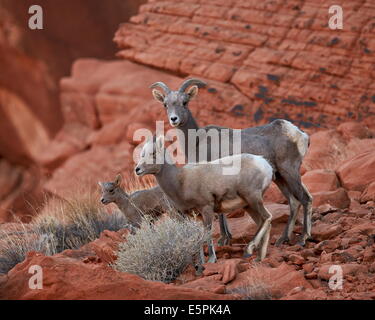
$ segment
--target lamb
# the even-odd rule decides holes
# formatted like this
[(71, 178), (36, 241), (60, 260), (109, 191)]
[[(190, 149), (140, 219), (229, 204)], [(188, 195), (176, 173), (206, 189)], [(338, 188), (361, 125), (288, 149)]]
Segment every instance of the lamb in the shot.
[[(277, 119), (266, 125), (248, 128), (241, 130), (241, 153), (247, 153), (264, 156), (275, 170), (275, 183), (289, 202), (290, 212), (288, 223), (282, 235), (278, 240), (276, 246), (290, 241), (299, 208), (302, 204), (304, 211), (304, 227), (302, 236), (299, 243), (303, 246), (307, 240), (311, 240), (311, 229), (312, 197), (301, 180), (300, 171), (301, 164), (309, 145), (309, 136), (290, 122), (282, 119)], [(196, 150), (197, 155), (199, 147), (205, 144), (207, 146), (208, 160), (216, 160), (211, 148), (211, 142), (207, 139), (210, 130), (216, 130), (222, 132), (229, 129), (212, 125), (200, 128), (188, 107), (189, 102), (198, 95), (198, 88), (206, 85), (203, 81), (196, 79), (186, 79), (177, 91), (172, 91), (164, 82), (157, 82), (151, 85), (153, 95), (156, 100), (165, 106), (171, 126), (178, 128), (184, 142), (186, 158), (193, 150), (189, 150), (188, 133), (192, 131), (200, 132), (197, 137)], [(224, 216), (220, 216), (220, 222), (222, 237), (225, 244), (230, 241), (231, 236)], [(155, 89), (157, 87), (163, 89), (164, 93)], [(233, 153), (232, 144), (229, 150)]]
[(131, 225), (136, 228), (139, 228), (144, 214), (153, 217), (157, 217), (171, 208), (171, 207), (165, 195), (159, 186), (153, 187), (149, 189), (141, 190), (135, 192), (131, 194), (126, 193), (121, 186), (122, 176), (118, 173), (114, 181), (106, 182), (97, 182), (101, 188), (101, 197), (100, 201), (105, 205), (114, 202), (126, 217)]
[[(146, 142), (142, 149), (140, 159), (135, 169), (135, 173), (139, 176), (150, 174), (154, 175), (160, 187), (177, 208), (183, 213), (188, 213), (195, 210), (201, 213), (206, 230), (211, 231), (213, 217), (215, 213), (222, 214), (241, 208), (245, 209), (258, 226), (258, 230), (253, 240), (250, 241), (244, 254), (246, 256), (251, 255), (256, 248), (257, 252), (257, 260), (262, 260), (266, 255), (271, 225), (271, 214), (265, 207), (263, 203), (263, 194), (273, 180), (273, 170), (271, 166), (262, 156), (247, 154), (238, 154), (204, 163), (194, 163), (179, 167), (174, 164), (168, 152), (164, 147), (164, 140), (163, 135)], [(239, 174), (222, 174), (228, 162), (236, 164), (239, 170)], [(209, 262), (217, 262), (212, 238), (208, 241), (209, 255)], [(164, 161), (156, 161), (156, 159), (164, 159)], [(204, 255), (201, 253), (202, 261)]]

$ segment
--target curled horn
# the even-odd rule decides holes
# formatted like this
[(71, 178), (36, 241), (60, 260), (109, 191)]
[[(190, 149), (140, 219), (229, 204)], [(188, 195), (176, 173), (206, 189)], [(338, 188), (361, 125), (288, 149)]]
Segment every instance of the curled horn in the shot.
[(184, 81), (179, 89), (179, 92), (185, 92), (185, 91), (189, 86), (193, 85), (197, 85), (199, 89), (200, 88), (204, 87), (205, 85), (206, 87), (206, 83), (198, 79), (191, 78), (193, 79), (188, 79)]
[(171, 92), (171, 91), (167, 85), (165, 83), (161, 82), (157, 82), (153, 83), (150, 87), (150, 88), (154, 88), (158, 87), (162, 88), (165, 92), (167, 94)]

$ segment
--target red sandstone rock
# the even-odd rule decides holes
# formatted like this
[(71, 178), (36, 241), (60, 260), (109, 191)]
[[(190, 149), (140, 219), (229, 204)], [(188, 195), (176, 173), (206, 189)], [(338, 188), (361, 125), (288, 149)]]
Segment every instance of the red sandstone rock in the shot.
[(337, 131), (341, 134), (347, 139), (356, 138), (362, 139), (366, 138), (370, 138), (372, 135), (367, 126), (365, 126), (362, 124), (358, 122), (346, 122), (341, 124), (337, 127)]
[(350, 203), (350, 200), (345, 189), (344, 188), (340, 188), (333, 191), (327, 191), (312, 193), (313, 201), (313, 207), (319, 207), (319, 206), (328, 204), (332, 207), (339, 208), (343, 209), (349, 207)]
[(312, 235), (314, 239), (321, 241), (329, 239), (334, 237), (342, 232), (342, 227), (338, 224), (331, 225), (322, 223), (313, 226), (312, 231)]
[(315, 246), (315, 250), (320, 251), (324, 251), (328, 253), (329, 253), (333, 251), (338, 248), (340, 244), (338, 240), (325, 240), (319, 243)]
[(266, 191), (264, 195), (264, 201), (268, 202), (283, 203), (283, 204), (287, 203), (287, 199), (283, 196), (281, 192), (276, 185), (277, 184), (272, 183), (271, 185)]
[[(320, 26), (326, 19), (326, 8), (325, 4), (304, 5), (304, 15), (299, 15), (300, 11), (276, 4), (264, 6), (253, 0), (245, 3), (215, 2), (215, 6), (211, 2), (182, 4), (174, 2), (151, 1), (141, 9), (137, 16), (132, 17), (131, 22), (121, 25), (114, 39), (121, 49), (118, 56), (150, 66), (171, 71), (175, 73), (190, 74), (216, 81), (233, 83), (238, 90), (251, 99), (252, 117), (257, 110), (256, 120), (262, 123), (267, 119), (282, 116), (290, 117), (302, 125), (312, 126), (317, 123), (323, 126), (330, 126), (353, 118), (374, 126), (371, 111), (372, 88), (368, 88), (365, 84), (371, 84), (371, 59), (362, 53), (364, 49), (355, 40), (365, 35), (366, 17), (371, 17), (373, 13), (369, 6), (360, 10), (358, 18), (350, 26), (354, 31), (344, 33), (334, 39), (323, 32)], [(364, 105), (360, 112), (353, 109), (351, 105)], [(307, 43), (314, 47), (303, 51)], [(227, 108), (234, 106), (229, 104)]]
[(304, 262), (304, 258), (301, 256), (297, 254), (292, 254), (288, 257), (289, 261), (290, 261), (294, 264), (298, 265), (302, 265)]
[(118, 250), (118, 245), (126, 240), (126, 236), (129, 234), (129, 230), (123, 229), (122, 231), (116, 232), (105, 230), (100, 236), (100, 238), (92, 242), (87, 245), (90, 249), (94, 251), (98, 258), (103, 262), (107, 264), (112, 263), (117, 259), (116, 251)]
[[(38, 253), (31, 253), (24, 262), (18, 265), (8, 273), (7, 282), (2, 281), (2, 286), (0, 292), (0, 299), (17, 299), (48, 300), (54, 299), (63, 300), (67, 299), (71, 300), (94, 299), (124, 299), (128, 300), (139, 299), (155, 299), (159, 300), (178, 299), (192, 299), (196, 300), (209, 299), (224, 299), (231, 296), (224, 296), (197, 290), (164, 284), (159, 282), (146, 281), (135, 275), (118, 272), (103, 264), (89, 263), (83, 263), (73, 258), (69, 258), (62, 255), (57, 255), (50, 258)], [(31, 275), (28, 272), (30, 265), (40, 265), (43, 269), (43, 290), (30, 290), (28, 284)]]
[(215, 275), (207, 276), (203, 278), (197, 279), (187, 283), (180, 286), (183, 288), (189, 288), (205, 292), (209, 292), (217, 294), (224, 294), (225, 292), (225, 286), (221, 280), (222, 276), (222, 275), (217, 274)]
[[(358, 275), (356, 274), (367, 272), (367, 270), (366, 266), (358, 264), (341, 264), (343, 265), (339, 265), (342, 269), (343, 278), (349, 275)], [(332, 270), (335, 270), (331, 268), (332, 272), (331, 273), (329, 272), (332, 265), (324, 265), (319, 268), (319, 272), (318, 274), (319, 278), (326, 280), (328, 280), (337, 272)]]
[(375, 181), (374, 181), (370, 183), (363, 192), (360, 197), (360, 201), (363, 202), (371, 201), (375, 201)]
[(279, 298), (287, 294), (291, 290), (297, 287), (311, 288), (311, 285), (304, 279), (303, 272), (297, 271), (292, 267), (284, 263), (282, 263), (278, 268), (271, 268), (260, 265), (259, 266), (255, 266), (246, 271), (239, 274), (234, 281), (227, 285), (228, 290), (243, 287), (253, 283), (259, 285), (263, 283), (265, 288), (270, 291), (273, 298)]
[(89, 128), (78, 123), (67, 123), (63, 128), (56, 136), (54, 140), (36, 157), (37, 161), (45, 168), (51, 171), (62, 165), (62, 163), (79, 152), (85, 149), (88, 145), (88, 137), (91, 132)]
[(334, 169), (344, 156), (345, 142), (340, 134), (339, 134), (334, 130), (325, 130), (314, 133), (310, 137), (310, 146), (306, 155), (303, 161), (304, 165), (308, 170), (321, 169)]
[(212, 264), (209, 263), (204, 265), (205, 269), (203, 272), (204, 277), (205, 276), (209, 276), (215, 274), (221, 274), (221, 278), (219, 279), (223, 282), (222, 283), (226, 284), (230, 282), (234, 279), (235, 279), (239, 272), (241, 272), (245, 271), (246, 269), (244, 270), (244, 265), (245, 261), (241, 259), (231, 259), (229, 260), (219, 261), (218, 263)]
[(97, 182), (113, 178), (117, 173), (126, 172), (132, 172), (134, 168), (134, 162), (126, 159), (132, 159), (131, 146), (126, 142), (116, 145), (96, 146), (89, 150), (77, 154), (73, 157), (69, 158), (66, 162), (55, 171), (52, 177), (45, 185), (45, 189), (52, 193), (56, 194), (62, 197), (72, 196), (72, 192), (77, 192), (77, 188), (81, 190), (97, 190)]
[(357, 155), (352, 158), (345, 161), (338, 167), (337, 172), (341, 182), (344, 187), (349, 190), (364, 191), (367, 185), (371, 182), (375, 181), (375, 151), (368, 151)]
[(332, 191), (336, 190), (339, 186), (339, 182), (337, 178), (336, 173), (332, 170), (320, 169), (309, 171), (302, 176), (302, 181), (306, 186), (310, 193), (313, 193), (325, 191)]
[[(245, 244), (254, 236), (257, 228), (248, 215), (234, 214), (228, 223), (237, 246), (218, 247), (217, 251), (220, 263), (208, 266), (203, 277), (198, 279), (190, 272), (186, 285), (199, 290), (186, 291), (177, 284), (168, 286), (147, 282), (137, 277), (115, 272), (103, 266), (103, 262), (113, 262), (118, 242), (123, 240), (118, 233), (104, 232), (99, 239), (78, 250), (68, 250), (54, 257), (32, 256), (11, 271), (9, 277), (0, 275), (0, 292), (5, 292), (8, 298), (55, 298), (59, 299), (128, 298), (222, 298), (224, 293), (248, 284), (250, 279), (259, 279), (267, 284), (275, 298), (296, 299), (321, 299), (333, 297), (324, 284), (325, 264), (348, 264), (346, 278), (348, 283), (359, 292), (354, 295), (350, 292), (339, 293), (334, 297), (363, 299), (371, 296), (364, 293), (375, 289), (365, 282), (369, 279), (365, 268), (374, 273), (373, 248), (368, 245), (374, 235), (372, 178), (375, 141), (371, 132), (374, 128), (372, 96), (375, 86), (369, 80), (372, 76), (370, 58), (361, 52), (357, 39), (367, 32), (367, 26), (358, 28), (358, 22), (374, 16), (367, 4), (363, 4), (352, 21), (352, 34), (341, 34), (338, 44), (327, 46), (328, 39), (317, 26), (325, 21), (326, 9), (318, 5), (313, 10), (307, 1), (303, 16), (275, 4), (265, 7), (253, 0), (232, 5), (222, 2), (215, 5), (150, 2), (127, 24), (120, 27), (115, 39), (122, 49), (119, 55), (144, 65), (123, 61), (100, 61), (96, 59), (82, 59), (74, 62), (71, 77), (62, 79), (60, 87), (65, 126), (49, 144), (50, 137), (34, 145), (32, 134), (18, 136), (11, 126), (23, 104), (11, 91), (0, 88), (0, 114), (5, 121), (1, 122), (0, 149), (7, 158), (26, 165), (33, 159), (52, 175), (44, 188), (62, 196), (77, 191), (77, 186), (96, 187), (96, 181), (112, 177), (120, 171), (129, 177), (133, 168), (132, 154), (135, 143), (132, 139), (134, 131), (143, 127), (153, 130), (155, 120), (166, 120), (165, 109), (153, 100), (149, 86), (153, 81), (165, 81), (174, 90), (183, 80), (164, 71), (171, 71), (175, 74), (195, 75), (209, 84), (189, 106), (200, 125), (215, 124), (236, 128), (242, 128), (266, 123), (272, 118), (290, 118), (297, 125), (311, 133), (311, 144), (302, 166), (303, 180), (314, 197), (314, 206), (319, 205), (313, 227), (313, 237), (321, 243), (308, 243), (305, 249), (284, 245), (279, 249), (273, 245), (284, 228), (289, 214), (288, 206), (276, 204), (287, 202), (274, 185), (266, 193), (267, 206), (273, 215), (270, 244), (266, 260), (253, 271), (249, 262), (239, 263), (232, 257), (240, 257)], [(0, 190), (1, 208), (23, 211), (25, 195), (36, 187), (31, 175), (5, 160), (0, 158)], [(55, 133), (58, 128), (50, 115), (52, 106), (34, 110), (38, 115), (27, 118), (24, 113), (16, 125), (34, 123), (34, 127), (24, 126), (41, 137), (45, 131)], [(44, 263), (47, 267), (48, 288), (45, 293), (29, 293), (25, 287), (28, 276), (26, 263)], [(29, 75), (46, 75), (45, 70), (32, 63)], [(17, 106), (11, 117), (3, 112), (1, 105)], [(339, 209), (348, 207), (348, 196), (332, 170), (336, 171), (352, 202), (348, 211)], [(16, 67), (22, 59), (10, 59), (7, 52), (1, 61), (9, 61)], [(300, 49), (307, 40), (313, 45), (308, 54)], [(21, 193), (13, 191), (19, 180), (26, 184)], [(9, 210), (0, 214), (0, 222), (9, 220)], [(302, 32), (292, 32), (296, 27), (309, 32), (311, 39)], [(361, 122), (341, 122), (353, 118), (363, 118)], [(46, 82), (43, 76), (31, 84)], [(83, 279), (78, 284), (72, 284), (72, 278)], [(2, 34), (0, 29), (0, 53), (4, 52), (1, 41)], [(303, 230), (297, 223), (295, 231), (299, 233)], [(27, 87), (21, 86), (18, 91), (26, 92)], [(365, 208), (359, 201), (368, 201)], [(23, 79), (14, 83), (29, 83)], [(214, 236), (218, 238), (217, 223)], [(267, 18), (267, 28), (262, 27)], [(8, 135), (13, 137), (10, 145)]]

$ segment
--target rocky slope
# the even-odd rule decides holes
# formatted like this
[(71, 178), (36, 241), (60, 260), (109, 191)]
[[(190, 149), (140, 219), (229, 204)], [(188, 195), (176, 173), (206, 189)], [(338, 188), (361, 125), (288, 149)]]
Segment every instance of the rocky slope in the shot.
[[(344, 30), (328, 30), (328, 5), (326, 1), (299, 0), (277, 1), (244, 1), (198, 0), (164, 1), (150, 0), (129, 23), (122, 23), (114, 38), (121, 49), (118, 60), (79, 59), (73, 62), (70, 76), (62, 79), (59, 85), (60, 109), (40, 90), (45, 106), (36, 112), (22, 99), (0, 81), (0, 115), (0, 130), (6, 134), (0, 134), (0, 223), (12, 220), (11, 211), (26, 219), (35, 210), (29, 210), (29, 202), (34, 208), (40, 206), (45, 194), (65, 197), (79, 188), (95, 189), (98, 180), (110, 179), (119, 172), (133, 181), (133, 152), (138, 142), (133, 141), (133, 133), (140, 128), (155, 130), (155, 120), (166, 120), (165, 109), (152, 98), (148, 85), (156, 81), (163, 81), (175, 89), (186, 77), (195, 76), (207, 81), (208, 85), (189, 106), (200, 125), (215, 124), (237, 128), (259, 125), (278, 117), (290, 120), (310, 134), (311, 145), (302, 165), (303, 180), (314, 197), (314, 241), (305, 248), (290, 246), (274, 247), (274, 243), (284, 227), (288, 212), (285, 200), (273, 184), (265, 197), (274, 216), (270, 251), (266, 261), (254, 269), (250, 260), (240, 260), (244, 243), (255, 233), (255, 225), (240, 212), (232, 213), (229, 223), (235, 237), (233, 246), (218, 248), (220, 260), (217, 265), (208, 266), (203, 277), (197, 279), (189, 270), (173, 285), (155, 285), (135, 277), (111, 271), (105, 264), (108, 260), (94, 244), (76, 252), (68, 252), (51, 257), (32, 254), (6, 276), (0, 277), (0, 290), (5, 298), (161, 298), (165, 289), (169, 298), (210, 298), (227, 297), (228, 292), (238, 292), (255, 275), (270, 288), (273, 298), (360, 299), (374, 298), (374, 256), (375, 147), (374, 26), (375, 6), (369, 1), (337, 1), (344, 9)], [(46, 266), (49, 283), (44, 293), (31, 292), (21, 283), (27, 276), (28, 266), (36, 261)], [(341, 264), (344, 274), (344, 290), (332, 291), (327, 285), (329, 264)], [(78, 290), (69, 274), (54, 269), (57, 263), (74, 274), (88, 274), (81, 284), (94, 283), (86, 293)], [(145, 286), (148, 296), (120, 289), (122, 283), (139, 283)], [(105, 234), (99, 242), (105, 252), (113, 252), (117, 236)], [(47, 79), (39, 69), (33, 69), (33, 63), (22, 56), (21, 60), (34, 71), (37, 86)], [(115, 279), (120, 283), (118, 295), (113, 293), (110, 284)], [(48, 113), (60, 114), (56, 125), (48, 121)], [(31, 92), (35, 91), (29, 83), (23, 86)], [(20, 66), (19, 60), (7, 59), (12, 63)], [(11, 109), (1, 108), (4, 104), (15, 106)], [(294, 231), (301, 232), (300, 222)]]

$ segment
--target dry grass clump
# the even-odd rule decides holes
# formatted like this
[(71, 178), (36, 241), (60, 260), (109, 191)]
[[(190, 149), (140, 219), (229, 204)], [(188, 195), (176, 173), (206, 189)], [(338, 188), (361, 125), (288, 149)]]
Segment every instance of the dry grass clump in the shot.
[(272, 291), (272, 287), (269, 283), (269, 281), (266, 281), (259, 271), (259, 265), (255, 263), (252, 267), (252, 272), (245, 284), (241, 286), (227, 291), (226, 293), (239, 295), (241, 300), (272, 300), (273, 298)]
[(232, 294), (236, 294), (240, 296), (242, 301), (243, 300), (272, 300), (272, 295), (270, 291), (269, 287), (266, 283), (262, 282), (258, 282), (254, 283), (253, 284), (252, 281), (247, 284), (243, 286), (230, 290), (229, 289), (227, 293)]
[(24, 260), (28, 252), (34, 251), (38, 251), (48, 255), (52, 255), (63, 251), (67, 249), (77, 249), (84, 245), (98, 238), (101, 232), (105, 230), (117, 231), (128, 226), (125, 216), (121, 212), (117, 211), (109, 214), (101, 207), (96, 198), (89, 195), (84, 195), (79, 198), (74, 198), (70, 200), (55, 200), (49, 204), (44, 208), (43, 213), (37, 216), (27, 225), (20, 223), (19, 231), (12, 231), (0, 230), (0, 273), (6, 273), (16, 265)]
[(139, 230), (134, 234), (128, 236), (127, 242), (120, 244), (119, 250), (117, 259), (113, 266), (116, 270), (135, 274), (147, 280), (160, 281), (168, 283), (176, 279), (185, 269), (190, 264), (199, 256), (200, 249), (204, 242), (208, 240), (209, 235), (205, 230), (202, 224), (198, 221), (184, 217), (172, 217), (168, 215), (159, 220), (155, 225), (151, 225), (147, 219), (144, 219)]

